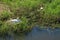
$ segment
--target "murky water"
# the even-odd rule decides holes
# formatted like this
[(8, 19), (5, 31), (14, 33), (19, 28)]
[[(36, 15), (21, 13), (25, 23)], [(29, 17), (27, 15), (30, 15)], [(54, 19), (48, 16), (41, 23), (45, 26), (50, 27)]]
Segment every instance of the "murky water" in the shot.
[(46, 29), (39, 29), (38, 27), (34, 27), (31, 32), (27, 34), (22, 36), (18, 35), (11, 35), (3, 37), (0, 37), (0, 40), (60, 40), (60, 29), (48, 29), (50, 28)]

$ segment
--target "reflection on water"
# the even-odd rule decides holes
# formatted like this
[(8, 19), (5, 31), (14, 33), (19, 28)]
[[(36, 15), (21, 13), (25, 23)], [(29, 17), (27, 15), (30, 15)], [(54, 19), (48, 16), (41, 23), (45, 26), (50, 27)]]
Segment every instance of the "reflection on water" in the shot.
[(45, 29), (39, 29), (38, 27), (34, 27), (31, 32), (26, 35), (23, 36), (19, 35), (14, 35), (16, 34), (12, 35), (7, 35), (4, 37), (0, 37), (0, 40), (60, 40), (60, 29), (49, 29), (51, 28)]

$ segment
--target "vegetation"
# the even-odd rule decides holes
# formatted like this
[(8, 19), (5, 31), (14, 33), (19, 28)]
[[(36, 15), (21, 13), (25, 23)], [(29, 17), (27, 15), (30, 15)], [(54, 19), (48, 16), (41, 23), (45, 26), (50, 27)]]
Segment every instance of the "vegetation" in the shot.
[[(16, 32), (14, 31), (18, 32), (22, 31), (22, 32), (26, 31), (30, 29), (31, 31), (32, 26), (37, 25), (43, 26), (54, 27), (52, 28), (56, 27), (60, 27), (60, 0), (0, 0), (0, 31), (1, 35), (3, 33)], [(21, 22), (14, 24), (7, 22), (11, 17), (12, 19), (16, 18), (19, 17), (20, 20), (21, 18), (22, 22)], [(42, 10), (41, 8), (42, 6)]]

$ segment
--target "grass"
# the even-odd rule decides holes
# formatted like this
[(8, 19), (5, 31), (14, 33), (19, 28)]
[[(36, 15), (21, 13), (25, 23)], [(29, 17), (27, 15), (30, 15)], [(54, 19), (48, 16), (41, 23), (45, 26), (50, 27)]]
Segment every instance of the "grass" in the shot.
[[(32, 26), (36, 25), (45, 26), (51, 26), (53, 28), (54, 27), (60, 27), (60, 23), (56, 23), (60, 21), (56, 21), (59, 19), (60, 19), (60, 1), (58, 0), (23, 0), (25, 1), (21, 0), (0, 0), (0, 6), (1, 4), (0, 9), (0, 23), (1, 27), (0, 30), (1, 34), (6, 32), (7, 33), (8, 33), (12, 30), (13, 31), (17, 31), (18, 32), (23, 31), (24, 32), (30, 30), (31, 30)], [(19, 17), (20, 20), (21, 18), (22, 22), (22, 23), (13, 24), (6, 22), (9, 21), (11, 17), (13, 19)], [(43, 7), (43, 9), (42, 10), (39, 8)], [(13, 28), (13, 30), (11, 29)], [(58, 26), (56, 26), (56, 25), (57, 25)]]

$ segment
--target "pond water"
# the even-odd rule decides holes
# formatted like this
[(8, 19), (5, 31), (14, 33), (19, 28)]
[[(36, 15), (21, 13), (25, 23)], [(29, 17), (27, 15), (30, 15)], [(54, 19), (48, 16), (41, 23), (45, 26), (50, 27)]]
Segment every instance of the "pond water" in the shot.
[(51, 28), (43, 29), (39, 29), (38, 27), (34, 27), (31, 32), (28, 33), (22, 36), (18, 35), (8, 35), (7, 37), (7, 35), (4, 37), (0, 37), (0, 40), (60, 40), (60, 29), (56, 28), (58, 29), (49, 29)]

